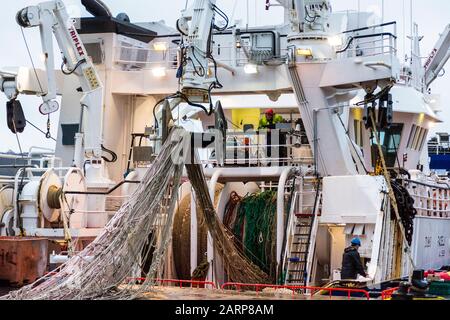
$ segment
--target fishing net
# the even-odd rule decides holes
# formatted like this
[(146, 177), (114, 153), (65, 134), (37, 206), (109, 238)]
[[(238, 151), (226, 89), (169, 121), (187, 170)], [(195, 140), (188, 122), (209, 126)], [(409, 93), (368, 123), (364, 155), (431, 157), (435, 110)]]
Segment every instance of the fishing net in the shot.
[(242, 198), (235, 193), (232, 193), (226, 208), (226, 213), (224, 219), (224, 224), (232, 231), (236, 238), (236, 242), (240, 248), (242, 248), (248, 258), (270, 276), (271, 280), (275, 278), (276, 266), (276, 245), (275, 238), (276, 216), (276, 192), (272, 191), (267, 191), (249, 195)]
[[(172, 243), (174, 264), (178, 279), (191, 279), (191, 264), (190, 255), (185, 253), (191, 251), (191, 194), (187, 194), (181, 201), (175, 216), (172, 235)], [(200, 212), (200, 209), (197, 204), (196, 214), (197, 216), (197, 261), (201, 270), (204, 266), (204, 260), (206, 259), (207, 247), (207, 227), (203, 217)], [(219, 196), (223, 189), (223, 185), (217, 185), (215, 193), (215, 207), (217, 207)]]
[[(59, 268), (52, 276), (42, 278), (36, 282), (17, 291), (12, 292), (2, 299), (59, 300), (98, 299), (134, 299), (146, 291), (152, 285), (156, 274), (164, 261), (164, 255), (169, 243), (179, 184), (184, 164), (172, 160), (179, 159), (183, 145), (181, 133), (174, 131), (165, 144), (156, 160), (145, 176), (137, 190), (106, 226), (102, 234), (98, 237), (81, 252), (73, 257)], [(132, 280), (128, 286), (120, 286), (141, 267), (141, 262), (147, 260), (150, 250), (153, 254), (147, 278), (143, 286), (132, 286)]]
[[(80, 253), (74, 256), (51, 275), (42, 278), (30, 285), (6, 295), (1, 299), (20, 300), (79, 300), (102, 299), (136, 299), (149, 292), (155, 284), (155, 278), (164, 263), (167, 249), (170, 243), (175, 209), (187, 148), (191, 144), (190, 135), (183, 130), (174, 130), (167, 140), (154, 163), (147, 173), (136, 191), (109, 222), (102, 233)], [(214, 240), (215, 250), (223, 257), (228, 274), (235, 282), (268, 283), (268, 276), (249, 260), (245, 256), (234, 244), (232, 235), (227, 232), (217, 216), (211, 201), (201, 165), (186, 165), (189, 177), (194, 188), (202, 216)], [(133, 277), (142, 270), (143, 261), (151, 261), (145, 281), (137, 287)]]
[(198, 164), (187, 164), (186, 167), (189, 178), (194, 188), (196, 195), (196, 199), (198, 203), (214, 242), (214, 248), (218, 254), (222, 257), (225, 269), (228, 275), (229, 279), (235, 282), (246, 283), (270, 283), (269, 276), (256, 265), (250, 261), (239, 247), (235, 243), (233, 234), (229, 232), (219, 219), (216, 213), (209, 194), (202, 167)]

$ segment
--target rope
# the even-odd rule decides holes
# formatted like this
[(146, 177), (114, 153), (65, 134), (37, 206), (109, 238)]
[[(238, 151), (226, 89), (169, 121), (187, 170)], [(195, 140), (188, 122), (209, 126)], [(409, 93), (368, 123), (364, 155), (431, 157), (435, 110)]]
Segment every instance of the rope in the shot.
[(361, 157), (353, 142), (353, 141), (350, 136), (349, 129), (346, 128), (344, 123), (340, 115), (338, 113), (336, 114), (341, 124), (345, 131), (346, 136), (347, 136), (352, 147), (360, 162), (360, 163), (364, 169), (365, 173), (368, 174), (369, 172), (366, 167), (364, 161)]
[(46, 136), (46, 138), (50, 139), (56, 142), (57, 140), (50, 135), (42, 130), (32, 123), (30, 121), (26, 120), (26, 122), (32, 126), (34, 128), (45, 136)]
[[(23, 190), (24, 184), (25, 175), (27, 174), (26, 169), (27, 169), (27, 165), (23, 151), (19, 137), (16, 126), (15, 114), (13, 111), (13, 119), (12, 124), (13, 122), (14, 131), (18, 146), (20, 153), (22, 159), (23, 165), (20, 182), (18, 186), (18, 190), (16, 200), (15, 198), (17, 210), (19, 210), (20, 206), (19, 205), (19, 200)], [(22, 219), (19, 219), (19, 222), (20, 236), (25, 236), (25, 232), (23, 226)]]
[(383, 170), (383, 174), (385, 178), (388, 189), (388, 192), (391, 203), (392, 208), (394, 209), (395, 217), (402, 235), (404, 245), (406, 246), (407, 252), (408, 257), (413, 268), (411, 269), (415, 269), (415, 265), (411, 253), (411, 249), (407, 239), (407, 235), (400, 216), (399, 209), (397, 204), (397, 200), (395, 196), (391, 182), (391, 177), (389, 172), (387, 168), (383, 152), (379, 138), (374, 115), (372, 111), (370, 114), (372, 125), (372, 130), (375, 138)]
[(51, 187), (50, 185), (47, 195), (47, 202), (50, 208), (53, 209), (61, 209), (61, 198), (63, 195), (63, 189), (53, 185)]
[(43, 87), (41, 84), (41, 82), (38, 75), (37, 70), (34, 63), (30, 49), (24, 33), (23, 27), (20, 27), (21, 31), (24, 42), (32, 65), (35, 76), (42, 94), (44, 95), (44, 92)]
[[(56, 274), (50, 277), (41, 278), (36, 282), (6, 296), (1, 299), (34, 300), (77, 300), (100, 299), (134, 299), (142, 296), (155, 284), (153, 280), (164, 262), (166, 250), (170, 242), (174, 212), (184, 163), (177, 163), (173, 161), (182, 152), (183, 142), (179, 135), (173, 133), (167, 140), (160, 153), (142, 181), (138, 189), (109, 222), (100, 235), (81, 252), (75, 255), (64, 264), (56, 270)], [(124, 284), (126, 279), (132, 278), (134, 269), (149, 258), (151, 262), (146, 281), (138, 288), (134, 287), (134, 282), (130, 281), (118, 290), (119, 286)], [(152, 247), (152, 255), (148, 252), (143, 254), (145, 246)], [(167, 207), (162, 208), (161, 203), (167, 199)]]
[(392, 185), (397, 202), (400, 217), (405, 230), (406, 239), (409, 245), (411, 246), (413, 238), (414, 226), (414, 219), (417, 214), (417, 210), (414, 207), (414, 199), (410, 195), (407, 189), (401, 185), (402, 184), (396, 181), (391, 181)]
[[(63, 225), (64, 235), (64, 239), (67, 245), (68, 249), (69, 256), (73, 256), (75, 252), (74, 246), (72, 240), (72, 235), (71, 237), (69, 222), (67, 218), (66, 213), (62, 210), (63, 206), (63, 202), (65, 202), (67, 206), (70, 210), (69, 211), (71, 215), (74, 210), (71, 209), (64, 192), (62, 188), (53, 185), (48, 188), (46, 200), (49, 207), (56, 210), (61, 210), (61, 214)], [(40, 219), (42, 216), (42, 210), (39, 202), (39, 211)], [(39, 188), (38, 195), (41, 191), (41, 185)], [(40, 199), (40, 197), (37, 198)]]

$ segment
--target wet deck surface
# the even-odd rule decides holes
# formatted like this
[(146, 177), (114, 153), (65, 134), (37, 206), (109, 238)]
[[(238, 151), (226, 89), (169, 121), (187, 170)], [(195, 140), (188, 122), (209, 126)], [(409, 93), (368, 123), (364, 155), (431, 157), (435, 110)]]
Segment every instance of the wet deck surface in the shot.
[[(254, 292), (243, 292), (216, 290), (207, 289), (187, 288), (165, 287), (155, 287), (142, 298), (144, 300), (350, 300), (346, 297), (315, 296), (314, 297), (296, 294), (294, 295), (290, 290), (286, 291), (281, 291), (267, 290), (258, 294)], [(351, 298), (351, 300), (365, 300), (367, 299), (355, 298)]]

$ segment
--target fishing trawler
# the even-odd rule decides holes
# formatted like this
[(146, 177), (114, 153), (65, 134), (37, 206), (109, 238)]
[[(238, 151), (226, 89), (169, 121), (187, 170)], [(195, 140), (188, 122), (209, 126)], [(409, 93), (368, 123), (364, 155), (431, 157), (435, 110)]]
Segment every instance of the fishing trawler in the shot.
[[(174, 182), (154, 214), (159, 216), (145, 254), (141, 255), (142, 271), (132, 267), (121, 279), (156, 279), (160, 281), (200, 281), (225, 288), (237, 286), (238, 279), (224, 248), (241, 252), (244, 260), (263, 274), (265, 286), (314, 286), (322, 288), (340, 279), (341, 256), (353, 237), (361, 238), (360, 254), (367, 269), (367, 277), (353, 281), (365, 285), (378, 285), (390, 280), (406, 278), (416, 269), (440, 269), (450, 264), (450, 187), (448, 179), (431, 174), (425, 142), (432, 125), (441, 122), (438, 96), (427, 91), (449, 59), (450, 25), (445, 30), (425, 65), (421, 61), (419, 29), (416, 24), (411, 38), (413, 50), (405, 64), (398, 58), (396, 21), (371, 25), (375, 14), (366, 12), (333, 12), (330, 1), (306, 0), (266, 1), (267, 10), (276, 5), (284, 8), (285, 23), (277, 26), (250, 27), (232, 23), (214, 0), (197, 0), (182, 12), (175, 29), (160, 22), (132, 23), (126, 13), (115, 17), (101, 1), (81, 1), (93, 17), (70, 19), (62, 1), (54, 0), (20, 10), (16, 19), (21, 28), (40, 27), (46, 70), (24, 67), (2, 68), (2, 90), (8, 98), (8, 126), (14, 134), (22, 133), (26, 124), (19, 100), (22, 94), (42, 96), (43, 103), (39, 110), (44, 116), (60, 109), (56, 97), (62, 96), (55, 154), (43, 154), (38, 165), (32, 165), (33, 155), (19, 157), (26, 163), (12, 176), (2, 176), (0, 194), (1, 234), (10, 241), (25, 236), (29, 240), (48, 239), (52, 245), (40, 242), (40, 267), (27, 282), (32, 282), (47, 271), (45, 266), (76, 261), (79, 253), (94, 264), (97, 252), (85, 250), (111, 230), (116, 215), (143, 191), (143, 181), (152, 182), (148, 174), (160, 161), (171, 132), (178, 127), (192, 135), (208, 190), (201, 193), (200, 182), (192, 179), (192, 169), (183, 171), (179, 186)], [(218, 222), (229, 237), (219, 238), (198, 199), (211, 202)], [(53, 32), (63, 55), (63, 68), (54, 72)], [(260, 119), (269, 108), (284, 120), (261, 128)], [(259, 286), (249, 279), (243, 284)]]

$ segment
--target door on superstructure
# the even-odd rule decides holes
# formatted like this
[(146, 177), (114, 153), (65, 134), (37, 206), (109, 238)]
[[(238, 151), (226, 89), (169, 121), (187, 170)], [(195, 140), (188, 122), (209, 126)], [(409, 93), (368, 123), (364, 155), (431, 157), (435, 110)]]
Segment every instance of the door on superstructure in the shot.
[[(402, 135), (404, 124), (397, 123), (390, 126), (391, 127), (379, 131), (379, 141), (380, 141), (387, 168), (393, 168), (400, 163), (400, 159), (398, 157), (398, 149), (399, 151)], [(378, 154), (377, 139), (374, 137), (372, 137), (371, 142), (372, 164), (374, 168), (377, 166)]]

